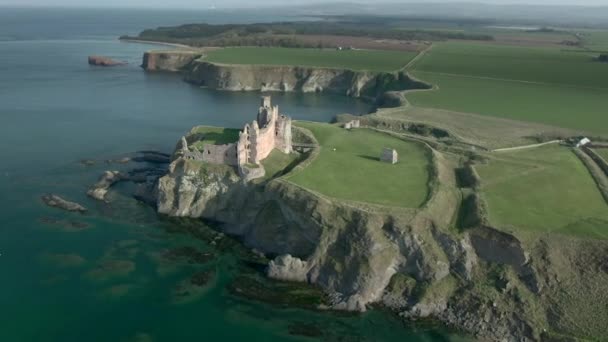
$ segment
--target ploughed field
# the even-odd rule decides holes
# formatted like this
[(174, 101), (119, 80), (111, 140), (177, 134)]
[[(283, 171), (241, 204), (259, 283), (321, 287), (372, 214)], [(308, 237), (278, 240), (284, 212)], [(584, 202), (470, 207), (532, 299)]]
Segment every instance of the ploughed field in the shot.
[(481, 190), (488, 207), (488, 213), (491, 224), (507, 231), (555, 232), (587, 237), (608, 239), (608, 207), (588, 170), (571, 150), (557, 145), (552, 145), (533, 149), (496, 153), (487, 164), (475, 166), (481, 178)]
[[(383, 205), (413, 208), (421, 206), (427, 199), (429, 192), (429, 178), (430, 156), (421, 144), (402, 140), (370, 129), (358, 129), (349, 131), (334, 125), (308, 122), (297, 122), (297, 126), (309, 129), (320, 143), (320, 153), (311, 164), (289, 176), (289, 181), (332, 198)], [(399, 154), (399, 162), (394, 165), (378, 160), (384, 147), (396, 149)]]
[(369, 71), (388, 72), (401, 69), (416, 56), (418, 52), (410, 51), (353, 50), (317, 49), (279, 48), (255, 47), (234, 47), (230, 48), (220, 49), (209, 52), (205, 59), (211, 63), (228, 64), (273, 65), (304, 66), (329, 68), (348, 69), (360, 71)]
[(418, 78), (439, 86), (436, 91), (409, 93), (408, 98), (414, 105), (481, 114), (542, 123), (592, 132), (600, 134), (608, 133), (608, 116), (604, 115), (608, 99), (608, 64), (598, 62), (594, 60), (597, 54), (578, 50), (568, 50), (550, 47), (543, 48), (455, 42), (437, 44), (409, 68)]

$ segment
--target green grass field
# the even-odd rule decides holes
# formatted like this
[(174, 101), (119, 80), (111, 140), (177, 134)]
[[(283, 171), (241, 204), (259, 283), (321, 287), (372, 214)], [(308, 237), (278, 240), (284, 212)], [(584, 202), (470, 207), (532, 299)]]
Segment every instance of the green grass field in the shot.
[(298, 155), (294, 153), (290, 154), (286, 154), (276, 149), (271, 152), (269, 156), (261, 162), (261, 163), (265, 170), (265, 175), (264, 179), (269, 179), (273, 178), (282, 172), (291, 164), (297, 159)]
[(499, 228), (518, 231), (555, 232), (593, 238), (608, 238), (608, 207), (589, 172), (579, 159), (567, 148), (554, 145), (541, 148), (505, 153), (499, 153), (486, 165), (476, 166), (482, 180), (482, 192), (487, 202), (490, 222)]
[(225, 128), (209, 126), (199, 126), (194, 128), (193, 128), (190, 134), (201, 134), (204, 138), (204, 139), (193, 144), (196, 148), (201, 149), (205, 144), (220, 145), (234, 143), (238, 141), (240, 129)]
[(543, 123), (601, 134), (608, 134), (608, 118), (605, 114), (608, 95), (608, 65), (593, 61), (594, 54), (575, 52), (565, 52), (555, 48), (537, 48), (451, 42), (438, 44), (412, 66), (411, 70), (416, 77), (439, 86), (438, 91), (412, 93), (407, 96), (413, 105), (502, 117), (519, 120)]
[[(294, 183), (333, 198), (384, 205), (413, 208), (421, 206), (427, 199), (429, 191), (429, 167), (430, 161), (425, 148), (416, 143), (404, 141), (372, 130), (362, 129), (348, 131), (333, 125), (317, 123), (298, 122), (297, 125), (311, 130), (321, 145), (320, 155), (303, 170), (297, 172), (288, 179)], [(401, 160), (395, 165), (380, 162), (379, 158), (384, 147), (396, 148)]]
[(547, 83), (553, 85), (569, 85), (575, 87), (603, 88), (608, 91), (608, 66), (594, 60), (598, 53), (568, 52), (558, 48), (540, 48), (454, 42), (438, 44), (421, 59), (416, 62), (412, 69), (418, 71), (503, 79), (542, 83)]
[(593, 150), (600, 155), (604, 160), (608, 161), (608, 148), (597, 148)]
[(416, 106), (442, 109), (486, 115), (524, 121), (537, 122), (567, 128), (586, 131), (598, 134), (608, 134), (608, 116), (605, 111), (608, 104), (608, 90), (603, 90), (534, 84), (508, 81), (501, 81), (471, 77), (441, 75), (423, 72), (416, 72), (415, 76), (426, 81), (439, 86), (439, 90), (412, 93), (407, 96), (408, 100)]
[(394, 71), (400, 69), (416, 56), (416, 52), (366, 50), (348, 50), (340, 51), (333, 49), (307, 49), (285, 48), (243, 47), (213, 50), (209, 52), (206, 60), (213, 63), (234, 64), (271, 65), (282, 65), (309, 66), (331, 68), (339, 68), (357, 70), (380, 71)]
[(592, 50), (608, 52), (608, 31), (588, 30), (584, 30), (583, 33), (583, 39), (585, 48)]

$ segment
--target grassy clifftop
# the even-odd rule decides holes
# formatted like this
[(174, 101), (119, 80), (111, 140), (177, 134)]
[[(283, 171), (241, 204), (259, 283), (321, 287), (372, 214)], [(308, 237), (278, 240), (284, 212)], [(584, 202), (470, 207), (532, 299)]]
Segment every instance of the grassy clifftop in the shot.
[(274, 65), (306, 66), (315, 67), (346, 69), (361, 71), (378, 71), (389, 72), (401, 69), (416, 56), (417, 52), (397, 51), (363, 50), (310, 49), (280, 48), (246, 47), (213, 50), (209, 52), (205, 60), (212, 63), (229, 64)]
[[(302, 122), (298, 122), (297, 125), (309, 129), (316, 137), (320, 145), (320, 155), (305, 169), (292, 175), (289, 180), (301, 186), (330, 197), (350, 201), (411, 208), (419, 207), (428, 199), (430, 175), (429, 171), (431, 163), (428, 152), (421, 144), (402, 140), (382, 133), (367, 129), (360, 129), (349, 131), (334, 125)], [(381, 162), (379, 158), (384, 147), (397, 149), (400, 159), (396, 165)]]

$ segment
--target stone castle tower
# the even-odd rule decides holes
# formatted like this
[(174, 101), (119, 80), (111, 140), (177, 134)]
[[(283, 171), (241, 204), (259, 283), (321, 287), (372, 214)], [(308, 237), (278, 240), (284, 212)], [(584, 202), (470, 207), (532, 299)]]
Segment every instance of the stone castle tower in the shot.
[(291, 119), (287, 116), (279, 114), (279, 110), (278, 106), (272, 106), (271, 97), (265, 95), (261, 101), (261, 105), (258, 111), (257, 119), (250, 124), (246, 124), (239, 136), (239, 140), (237, 144), (237, 153), (238, 165), (258, 164), (268, 156), (275, 148), (284, 153), (292, 153), (292, 146)]

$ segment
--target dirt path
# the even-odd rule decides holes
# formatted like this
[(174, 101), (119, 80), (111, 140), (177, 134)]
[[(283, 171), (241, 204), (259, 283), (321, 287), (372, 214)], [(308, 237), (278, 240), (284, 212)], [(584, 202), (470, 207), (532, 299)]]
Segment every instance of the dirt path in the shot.
[(554, 140), (546, 142), (535, 144), (526, 145), (514, 147), (497, 149), (491, 151), (494, 152), (502, 152), (520, 150), (534, 148), (543, 146), (551, 144), (561, 143), (563, 141), (561, 140)]
[(417, 56), (412, 59), (409, 63), (404, 66), (402, 70), (406, 70), (413, 65), (419, 60), (428, 52), (433, 48), (433, 43), (426, 48), (421, 51), (420, 52)]
[[(515, 79), (509, 79), (493, 77), (471, 75), (450, 73), (438, 72), (419, 70), (411, 70), (412, 72), (423, 73), (442, 76), (459, 77), (475, 79), (488, 80), (518, 83), (534, 85), (553, 86), (557, 86), (562, 87), (583, 89), (600, 90), (608, 90), (608, 88), (598, 87), (583, 86), (570, 84), (552, 83), (546, 82), (528, 81)], [(413, 59), (417, 59), (417, 57)]]

